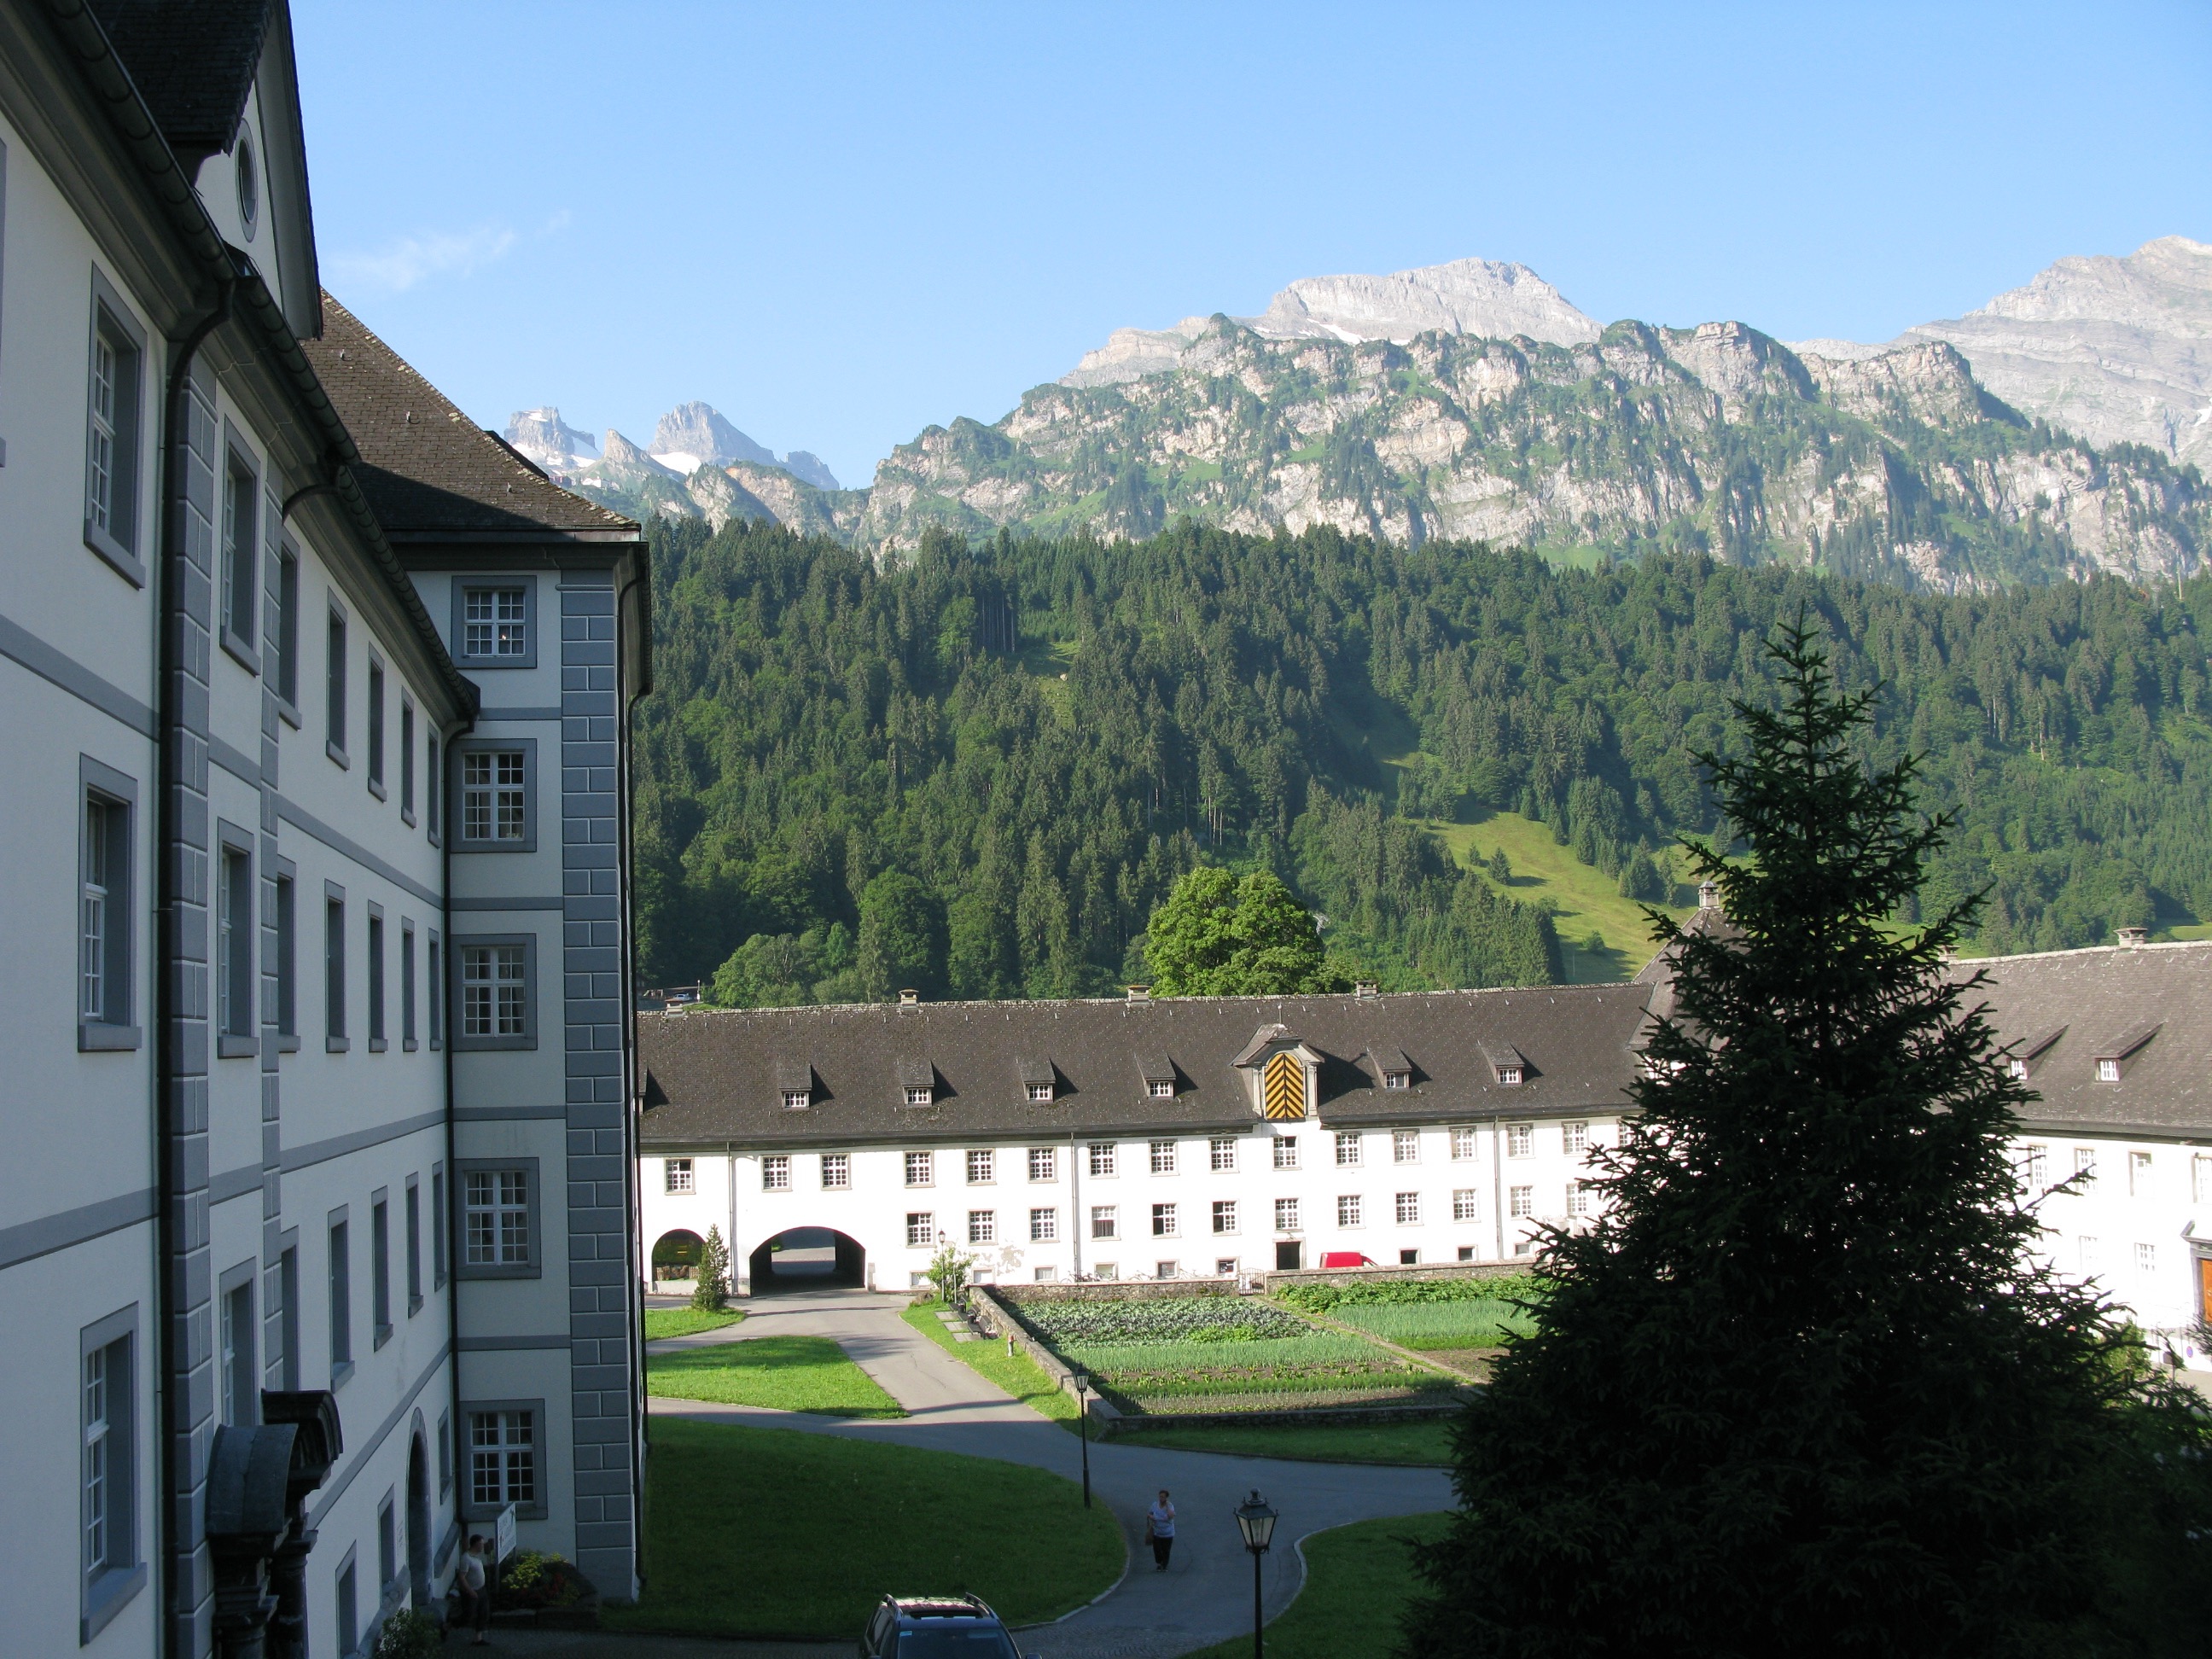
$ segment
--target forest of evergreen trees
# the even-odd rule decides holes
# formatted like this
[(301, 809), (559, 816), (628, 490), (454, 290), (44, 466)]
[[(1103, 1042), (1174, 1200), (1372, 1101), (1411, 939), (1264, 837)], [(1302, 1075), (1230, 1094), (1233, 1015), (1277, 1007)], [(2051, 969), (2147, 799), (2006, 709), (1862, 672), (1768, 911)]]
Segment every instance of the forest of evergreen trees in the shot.
[(1944, 599), (1791, 570), (1660, 556), (1594, 571), (1556, 570), (1533, 556), (1436, 542), (1412, 550), (1321, 532), (1262, 538), (1184, 525), (1146, 542), (932, 539), (910, 562), (878, 570), (866, 555), (769, 525), (661, 520), (653, 531), (657, 690), (638, 710), (637, 848), (641, 970), (647, 985), (708, 980), (723, 1000), (763, 1004), (879, 998), (904, 985), (933, 996), (1097, 995), (1146, 971), (1141, 939), (1150, 912), (1179, 874), (1200, 862), (1271, 869), (1325, 918), (1332, 955), (1397, 988), (1542, 981), (1558, 972), (1549, 918), (1455, 861), (1419, 822), (1495, 808), (1528, 814), (1634, 896), (1666, 898), (1672, 837), (1720, 830), (1691, 751), (1726, 743), (1730, 699), (1771, 700), (1764, 638), (1806, 606), (1829, 632), (1842, 686), (1887, 685), (1867, 759), (1924, 753), (1924, 804), (1960, 818), (1922, 902), (1989, 887), (1980, 945), (2011, 951), (2096, 943), (2122, 924), (2177, 925), (2212, 915), (2212, 725), (2204, 638), (2212, 623), (2212, 577), (2149, 594), (2111, 580)]

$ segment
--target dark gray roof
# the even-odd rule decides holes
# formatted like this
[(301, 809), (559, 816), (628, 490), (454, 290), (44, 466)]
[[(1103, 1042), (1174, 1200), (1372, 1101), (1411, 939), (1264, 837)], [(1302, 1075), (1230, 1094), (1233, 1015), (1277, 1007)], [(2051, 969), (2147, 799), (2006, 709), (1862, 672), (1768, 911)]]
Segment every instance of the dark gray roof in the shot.
[[(2108, 947), (1958, 963), (1954, 973), (1987, 970), (1994, 982), (1978, 994), (2002, 1041), (2030, 1063), (2027, 1084), (2043, 1097), (2021, 1111), (2028, 1126), (2097, 1127), (2110, 1133), (2203, 1133), (2212, 1131), (2212, 940), (2135, 947)], [(2119, 1080), (2100, 1083), (2095, 1073), (2100, 1058), (2120, 1061)]]
[(92, 11), (173, 152), (185, 162), (187, 172), (210, 155), (228, 149), (238, 129), (258, 67), (275, 0), (88, 0)]
[(1382, 1073), (1407, 1073), (1412, 1069), (1409, 1060), (1402, 1050), (1394, 1046), (1385, 1044), (1371, 1048), (1369, 1053), (1376, 1071)]
[[(1274, 1024), (1320, 1054), (1319, 1119), (1327, 1127), (1502, 1115), (1521, 1118), (1620, 1110), (1634, 1062), (1627, 1045), (1642, 1016), (1644, 988), (1618, 984), (1376, 996), (951, 1003), (738, 1011), (704, 1008), (638, 1017), (647, 1142), (765, 1145), (994, 1136), (1220, 1131), (1257, 1122), (1249, 1074), (1234, 1065), (1259, 1029)], [(784, 1112), (774, 1079), (787, 1055), (807, 1053), (820, 1087), (807, 1113)], [(1485, 1042), (1506, 1043), (1529, 1057), (1533, 1076), (1520, 1087), (1500, 1085), (1481, 1049)], [(1060, 1088), (1053, 1103), (1027, 1101), (1022, 1063), (1048, 1055)], [(1401, 1053), (1416, 1085), (1384, 1092), (1372, 1055)], [(899, 1092), (909, 1075), (939, 1090), (931, 1108), (904, 1108)], [(1152, 1097), (1146, 1083), (1164, 1077), (1180, 1081), (1174, 1097)]]
[(323, 336), (300, 343), (362, 457), (353, 470), (385, 531), (398, 537), (447, 537), (592, 534), (614, 540), (640, 533), (636, 523), (551, 483), (544, 473), (475, 423), (344, 307), (325, 294)]
[(1017, 1076), (1024, 1086), (1034, 1085), (1054, 1085), (1057, 1080), (1054, 1067), (1048, 1059), (1031, 1054), (1016, 1056), (1015, 1064)]

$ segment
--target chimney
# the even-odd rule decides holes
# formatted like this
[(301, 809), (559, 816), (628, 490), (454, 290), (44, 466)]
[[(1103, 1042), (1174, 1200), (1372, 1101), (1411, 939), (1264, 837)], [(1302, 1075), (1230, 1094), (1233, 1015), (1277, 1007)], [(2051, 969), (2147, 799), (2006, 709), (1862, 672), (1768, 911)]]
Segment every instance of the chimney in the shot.
[(1363, 1000), (1372, 999), (1379, 994), (1379, 981), (1369, 980), (1360, 980), (1354, 982), (1353, 993), (1356, 998)]
[(1718, 912), (1722, 909), (1719, 889), (1717, 884), (1709, 881), (1698, 884), (1698, 906), (1701, 910)]
[(2150, 939), (2148, 927), (2138, 926), (2119, 927), (2115, 930), (2119, 946), (2132, 950), (2145, 946)]
[(899, 989), (897, 995), (898, 1004), (902, 1006), (909, 1006), (917, 1005), (920, 1000), (918, 992), (915, 988), (907, 988)]
[(1151, 1000), (1151, 985), (1145, 983), (1135, 983), (1126, 986), (1127, 1000), (1134, 1002)]

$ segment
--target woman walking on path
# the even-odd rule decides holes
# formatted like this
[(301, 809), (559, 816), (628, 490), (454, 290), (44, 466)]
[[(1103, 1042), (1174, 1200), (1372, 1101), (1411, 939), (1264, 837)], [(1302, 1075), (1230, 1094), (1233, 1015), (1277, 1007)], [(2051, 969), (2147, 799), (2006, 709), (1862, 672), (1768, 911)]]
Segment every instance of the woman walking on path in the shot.
[(1157, 1571), (1166, 1571), (1174, 1541), (1176, 1510), (1167, 1489), (1160, 1489), (1157, 1501), (1147, 1510), (1146, 1535), (1154, 1553)]

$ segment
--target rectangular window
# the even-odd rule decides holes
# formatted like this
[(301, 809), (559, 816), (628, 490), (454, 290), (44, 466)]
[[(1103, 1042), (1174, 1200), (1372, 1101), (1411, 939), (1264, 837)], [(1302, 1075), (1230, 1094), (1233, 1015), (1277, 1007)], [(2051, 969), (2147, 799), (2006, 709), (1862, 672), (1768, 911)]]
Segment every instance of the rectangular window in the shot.
[(762, 1159), (762, 1188), (765, 1191), (786, 1191), (791, 1188), (790, 1158), (788, 1155), (766, 1155)]
[(1480, 1157), (1479, 1131), (1473, 1127), (1454, 1127), (1451, 1132), (1451, 1158), (1455, 1161), (1469, 1161)]
[(822, 1155), (820, 1175), (822, 1188), (830, 1190), (842, 1190), (850, 1188), (850, 1155), (844, 1153), (826, 1153)]
[(1177, 1231), (1176, 1205), (1170, 1203), (1154, 1203), (1151, 1207), (1152, 1234), (1155, 1237), (1174, 1237)]
[(1116, 1206), (1093, 1206), (1091, 1210), (1091, 1237), (1094, 1240), (1112, 1240), (1118, 1237)]
[(1522, 1218), (1532, 1217), (1534, 1213), (1533, 1185), (1516, 1185), (1509, 1189), (1509, 1213), (1512, 1218)]
[(1566, 1122), (1562, 1125), (1562, 1140), (1563, 1152), (1569, 1157), (1580, 1157), (1588, 1151), (1588, 1123), (1583, 1121)]
[(279, 548), (276, 567), (276, 611), (273, 644), (275, 657), (273, 683), (278, 696), (296, 708), (298, 692), (299, 615), (299, 560), (296, 550), (286, 544)]
[(426, 738), (425, 779), (426, 808), (424, 817), (428, 839), (433, 845), (439, 844), (441, 836), (441, 786), (443, 775), (440, 758), (440, 742), (436, 734), (431, 732)]
[(428, 936), (426, 952), (427, 988), (426, 1002), (430, 1046), (434, 1050), (441, 1047), (444, 1024), (443, 960), (441, 939), (434, 930)]
[(933, 1097), (933, 1087), (930, 1085), (908, 1085), (903, 1088), (903, 1103), (909, 1107), (927, 1107), (932, 1103)]
[(222, 643), (254, 665), (255, 642), (260, 636), (257, 617), (259, 582), (258, 552), (257, 541), (258, 483), (248, 462), (234, 450), (231, 450), (224, 470), (222, 505)]
[(380, 1504), (378, 1512), (378, 1540), (380, 1585), (388, 1590), (398, 1576), (398, 1554), (394, 1496), (388, 1491)]
[(229, 1284), (221, 1293), (218, 1310), (220, 1358), (218, 1382), (221, 1393), (222, 1422), (233, 1426), (251, 1426), (258, 1421), (258, 1383), (257, 1371), (252, 1271), (250, 1263), (243, 1280)]
[(2148, 1151), (2131, 1151), (2129, 1155), (2129, 1190), (2131, 1196), (2147, 1195), (2151, 1188), (2149, 1185), (2152, 1156)]
[(447, 1202), (447, 1183), (444, 1168), (434, 1165), (432, 1178), (431, 1227), (434, 1288), (442, 1289), (448, 1277), (447, 1245), (450, 1220)]
[(345, 907), (343, 896), (325, 896), (325, 1008), (326, 1046), (333, 1051), (342, 1051), (347, 1044), (345, 1008)]
[(1030, 1210), (1030, 1238), (1032, 1243), (1049, 1243), (1057, 1241), (1057, 1209), (1053, 1207), (1034, 1207)]
[(927, 1187), (933, 1185), (933, 1154), (927, 1152), (909, 1152), (904, 1155), (903, 1164), (905, 1185), (910, 1188)]
[(2117, 1083), (2120, 1079), (2120, 1063), (2118, 1059), (2100, 1058), (2095, 1061), (2095, 1073), (2099, 1082)]
[(1356, 1132), (1337, 1132), (1334, 1136), (1334, 1161), (1337, 1167), (1357, 1167), (1362, 1163), (1362, 1136)]
[(333, 1220), (328, 1227), (327, 1289), (330, 1330), (329, 1357), (333, 1384), (350, 1368), (352, 1358), (350, 1318), (350, 1272), (349, 1225), (340, 1212), (340, 1218)]
[[(82, 798), (77, 1005), (82, 1046), (109, 1046), (120, 1040), (132, 1021), (132, 845), (130, 803), (122, 794), (97, 787), (87, 787)], [(97, 763), (81, 759), (80, 772), (94, 770)], [(112, 774), (118, 788), (127, 781)]]
[(410, 1174), (407, 1178), (404, 1189), (405, 1263), (408, 1310), (410, 1316), (423, 1305), (421, 1241), (421, 1196), (417, 1177)]
[(279, 1387), (287, 1391), (297, 1391), (301, 1386), (301, 1287), (298, 1250), (295, 1243), (283, 1249), (278, 1259), (278, 1294), (282, 1301), (278, 1322), (280, 1347)]
[(1457, 1188), (1453, 1192), (1453, 1220), (1456, 1223), (1473, 1223), (1480, 1220), (1478, 1188)]
[(1414, 1164), (1419, 1163), (1419, 1139), (1418, 1131), (1407, 1129), (1393, 1131), (1392, 1139), (1393, 1159), (1396, 1164)]
[(240, 1042), (251, 1040), (253, 1027), (254, 970), (252, 868), (249, 854), (234, 847), (225, 846), (221, 848), (217, 900), (217, 1026), (219, 1036)]
[(379, 906), (370, 904), (367, 921), (368, 1030), (369, 1048), (372, 1052), (382, 1052), (386, 1048), (386, 962), (384, 920)]
[(2074, 1174), (2082, 1179), (2077, 1183), (2077, 1189), (2085, 1191), (2094, 1187), (2097, 1175), (2097, 1154), (2094, 1147), (2077, 1147), (2074, 1149), (2073, 1158)]
[(665, 1160), (664, 1166), (665, 1192), (669, 1194), (689, 1194), (696, 1191), (693, 1160), (688, 1158), (670, 1158)]
[(1419, 1192), (1399, 1192), (1395, 1196), (1395, 1213), (1396, 1223), (1401, 1225), (1419, 1224), (1420, 1218), (1420, 1203)]
[(788, 1089), (780, 1091), (782, 1108), (787, 1110), (805, 1110), (811, 1106), (811, 1090), (797, 1089)]
[(1233, 1137), (1217, 1137), (1209, 1141), (1209, 1163), (1211, 1170), (1217, 1172), (1234, 1172), (1237, 1168), (1237, 1139)]
[(457, 1036), (471, 1045), (523, 1046), (531, 1036), (528, 990), (528, 948), (526, 941), (465, 944), (459, 948), (461, 1018)]
[(371, 1207), (372, 1235), (372, 1306), (373, 1347), (380, 1347), (392, 1334), (390, 1224), (388, 1200), (380, 1196), (373, 1200)]
[(343, 1659), (352, 1659), (359, 1647), (358, 1595), (356, 1563), (349, 1554), (337, 1573), (335, 1600), (338, 1651)]
[(1508, 1125), (1506, 1131), (1508, 1157), (1523, 1158), (1533, 1154), (1533, 1125), (1528, 1124)]
[(1088, 1174), (1094, 1178), (1112, 1177), (1115, 1173), (1115, 1146), (1114, 1142), (1087, 1144)]
[(1033, 1182), (1051, 1182), (1056, 1180), (1056, 1149), (1050, 1147), (1035, 1147), (1028, 1149), (1027, 1165), (1029, 1179)]
[(1216, 1258), (1214, 1267), (1216, 1277), (1234, 1278), (1238, 1276), (1239, 1268), (1237, 1257)]
[(2094, 1274), (2101, 1269), (2100, 1240), (2094, 1236), (2081, 1236), (2078, 1241), (2081, 1270), (2085, 1274)]
[(2137, 1243), (2135, 1246), (2135, 1264), (2138, 1273), (2146, 1275), (2154, 1274), (2156, 1268), (2156, 1245), (2150, 1243)]
[(1101, 1261), (1094, 1263), (1093, 1279), (1099, 1281), (1111, 1281), (1118, 1279), (1118, 1267), (1116, 1263)]
[(1059, 1271), (1056, 1267), (1046, 1266), (1033, 1268), (1033, 1282), (1047, 1283), (1058, 1281)]
[(526, 1507), (538, 1504), (534, 1413), (524, 1408), (467, 1411), (470, 1454), (470, 1501), (472, 1507), (493, 1513), (510, 1504)]
[(527, 1167), (468, 1169), (463, 1175), (464, 1265), (472, 1269), (521, 1267), (533, 1264), (533, 1209), (531, 1172)]
[(978, 1209), (967, 1212), (967, 1243), (971, 1245), (991, 1244), (996, 1243), (995, 1211)]
[(1336, 1205), (1337, 1225), (1340, 1228), (1357, 1228), (1362, 1225), (1362, 1199), (1359, 1194), (1339, 1195)]
[(1410, 1073), (1401, 1069), (1388, 1069), (1382, 1074), (1382, 1084), (1385, 1090), (1400, 1091), (1409, 1089), (1411, 1082)]
[(934, 1232), (933, 1212), (906, 1212), (906, 1241), (908, 1248), (926, 1248), (933, 1243)]
[(1169, 1260), (1156, 1261), (1154, 1278), (1163, 1280), (1170, 1280), (1180, 1277), (1180, 1265), (1178, 1261)]
[(404, 695), (401, 701), (399, 750), (401, 773), (401, 803), (403, 817), (411, 824), (415, 818), (414, 708)]
[(971, 1150), (966, 1153), (965, 1164), (966, 1181), (969, 1184), (991, 1184), (994, 1180), (994, 1161), (993, 1152), (988, 1150)]
[(1284, 1135), (1274, 1138), (1272, 1144), (1272, 1166), (1278, 1170), (1294, 1170), (1299, 1168), (1298, 1145), (1296, 1136)]
[(461, 836), (464, 842), (519, 848), (527, 840), (526, 753), (523, 750), (470, 748), (461, 754)]
[(1273, 1203), (1274, 1229), (1278, 1233), (1295, 1233), (1300, 1231), (1299, 1200), (1295, 1198), (1277, 1198)]
[(2023, 1179), (2028, 1194), (2039, 1195), (2050, 1186), (2048, 1147), (2043, 1145), (2031, 1144), (2025, 1148)]
[(417, 1016), (416, 949), (416, 932), (412, 921), (402, 920), (401, 970), (402, 1035), (404, 1049), (413, 1052), (418, 1046)]
[(1152, 1098), (1172, 1098), (1176, 1093), (1176, 1085), (1172, 1079), (1155, 1079), (1148, 1081), (1147, 1092)]
[(1212, 1231), (1216, 1234), (1235, 1234), (1237, 1231), (1237, 1207), (1235, 1200), (1214, 1200), (1212, 1205), (1211, 1217)]
[(342, 765), (347, 764), (347, 678), (348, 624), (344, 616), (334, 609), (328, 615), (326, 641), (326, 749), (331, 758)]
[(1172, 1139), (1154, 1139), (1150, 1142), (1149, 1149), (1151, 1173), (1154, 1175), (1171, 1175), (1176, 1171), (1176, 1143)]
[(276, 1016), (279, 1037), (296, 1040), (298, 1034), (297, 939), (296, 880), (291, 874), (281, 872), (275, 880), (276, 929)]
[(2212, 1202), (2212, 1156), (2199, 1153), (2192, 1158), (2192, 1188), (2193, 1201), (2201, 1204)]
[(436, 1427), (438, 1485), (438, 1496), (442, 1499), (450, 1491), (453, 1481), (453, 1462), (450, 1415), (441, 1411)]
[(465, 586), (463, 596), (464, 633), (462, 654), (471, 658), (515, 662), (529, 655), (526, 590), (518, 586), (493, 587)]
[(144, 572), (138, 558), (139, 445), (143, 351), (142, 337), (119, 304), (111, 306), (104, 298), (94, 301), (88, 405), (88, 453), (84, 533), (85, 543), (137, 585), (144, 585)]
[(82, 1397), (81, 1530), (84, 1604), (88, 1620), (117, 1602), (137, 1562), (135, 1444), (134, 1310), (101, 1321), (81, 1334)]
[(1565, 1214), (1571, 1218), (1585, 1218), (1591, 1213), (1589, 1190), (1586, 1184), (1578, 1181), (1569, 1181), (1565, 1188)]
[(1026, 1098), (1032, 1103), (1051, 1103), (1055, 1097), (1055, 1085), (1050, 1082), (1030, 1082), (1025, 1085)]

